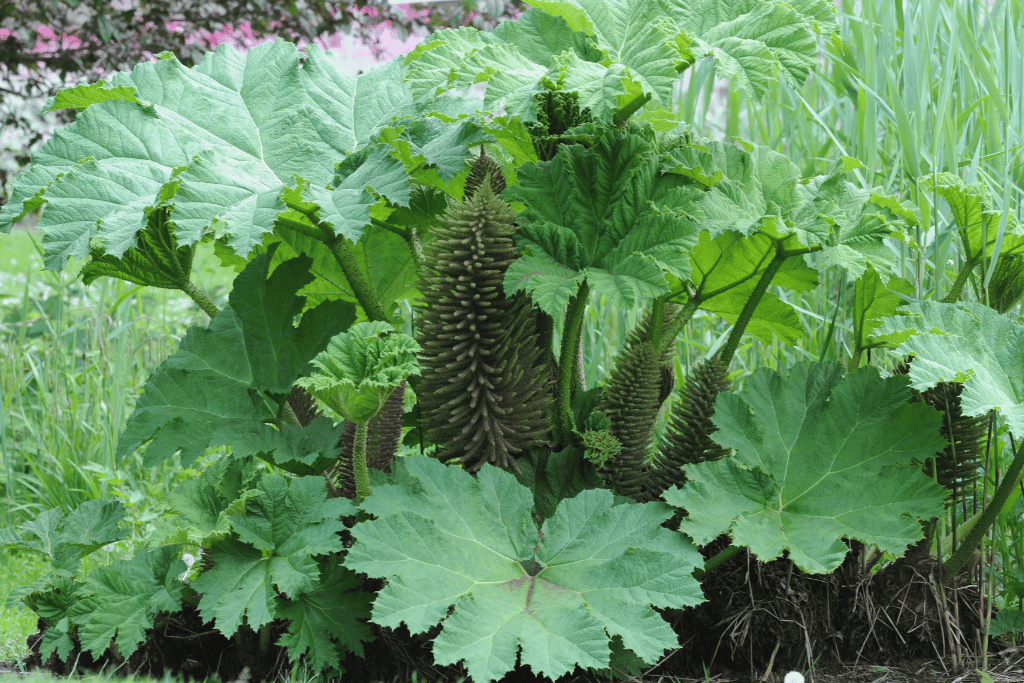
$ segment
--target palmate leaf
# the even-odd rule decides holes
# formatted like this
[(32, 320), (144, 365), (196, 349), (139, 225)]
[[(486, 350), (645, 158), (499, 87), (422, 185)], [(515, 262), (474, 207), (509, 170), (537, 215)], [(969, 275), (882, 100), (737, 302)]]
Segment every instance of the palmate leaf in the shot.
[(215, 566), (196, 578), (195, 589), (203, 594), (199, 604), (200, 614), (230, 638), (244, 621), (254, 630), (274, 619), (278, 593), (294, 601), (320, 587), (320, 570), (314, 556), (341, 552), (344, 548), (338, 532), (345, 528), (339, 517), (354, 514), (355, 510), (346, 498), (327, 498), (326, 481), (321, 477), (304, 477), (289, 480), (279, 475), (268, 475), (261, 480), (257, 488), (262, 494), (247, 501), (245, 513), (231, 516), (230, 522), (238, 537), (219, 542), (207, 551)]
[(593, 150), (579, 146), (561, 146), (552, 161), (526, 165), (519, 169), (520, 185), (508, 188), (502, 196), (523, 202), (527, 207), (521, 217), (524, 223), (520, 246), (526, 255), (507, 269), (504, 286), (507, 296), (524, 289), (547, 314), (560, 317), (563, 302), (574, 295), (585, 278), (595, 293), (609, 296), (609, 302), (626, 309), (668, 292), (666, 273), (685, 278), (690, 270), (689, 250), (697, 243), (698, 227), (663, 205), (653, 209), (652, 200), (673, 197), (668, 189), (679, 184), (674, 177), (658, 175), (658, 160), (650, 143), (638, 134), (612, 129), (603, 130)]
[(357, 524), (351, 532), (356, 539), (344, 563), (353, 570), (389, 580), (374, 602), (372, 621), (393, 628), (404, 622), (414, 634), (422, 632), (441, 621), (444, 626), (434, 642), (434, 659), (439, 664), (465, 661), (470, 677), (481, 682), (499, 679), (514, 667), (521, 647), (521, 663), (554, 680), (577, 666), (601, 669), (609, 667), (610, 639), (619, 635), (624, 646), (650, 664), (668, 648), (677, 646), (675, 633), (651, 608), (693, 605), (703, 601), (699, 585), (690, 574), (701, 559), (693, 545), (659, 525), (672, 514), (663, 503), (615, 505), (608, 490), (587, 490), (560, 503), (554, 515), (538, 530), (532, 517), (533, 495), (510, 474), (496, 468), (484, 468), (477, 477), (429, 458), (413, 456), (396, 461), (390, 485), (377, 484), (362, 507), (377, 518)]
[(784, 375), (761, 368), (745, 380), (744, 391), (719, 393), (712, 422), (720, 429), (711, 436), (715, 442), (734, 451), (731, 457), (684, 467), (688, 483), (664, 492), (667, 503), (692, 511), (679, 528), (702, 545), (727, 532), (735, 544), (748, 547), (764, 562), (788, 552), (793, 562), (807, 573), (827, 573), (841, 564), (849, 549), (842, 539), (856, 539), (897, 555), (923, 536), (919, 521), (942, 513), (945, 491), (910, 463), (928, 459), (947, 445), (939, 435), (942, 416), (923, 403), (910, 404), (907, 380), (901, 376), (881, 378), (876, 369), (868, 366), (844, 377), (841, 365), (801, 363)]
[[(399, 61), (359, 77), (342, 75), (321, 50), (311, 46), (304, 55), (290, 42), (260, 44), (244, 55), (226, 45), (207, 55), (199, 65), (188, 70), (170, 55), (112, 77), (110, 88), (78, 90), (56, 101), (82, 109), (75, 122), (60, 130), (33, 157), (32, 170), (20, 177), (0, 225), (5, 232), (29, 210), (45, 205), (40, 221), (48, 269), (62, 269), (68, 256), (87, 257), (94, 236), (105, 253), (118, 258), (136, 243), (136, 233), (145, 226), (146, 211), (167, 202), (179, 247), (194, 245), (212, 225), (217, 237), (243, 257), (272, 230), (278, 213), (285, 209), (278, 196), (300, 176), (317, 188), (326, 188), (334, 179), (336, 163), (367, 142), (396, 116), (416, 115)], [(343, 234), (358, 238), (358, 226), (345, 223)]]
[[(877, 331), (878, 335), (900, 343), (895, 352), (915, 355), (909, 375), (914, 388), (922, 391), (943, 381), (962, 382), (964, 386), (960, 397), (963, 414), (968, 417), (985, 415), (992, 410), (998, 410), (1003, 416), (1010, 431), (1019, 438), (1024, 432), (1024, 325), (979, 303), (946, 304), (938, 302), (923, 301), (906, 306), (903, 316), (888, 318)], [(916, 335), (907, 339), (908, 333)]]
[(227, 307), (218, 312), (207, 327), (190, 327), (176, 352), (161, 365), (150, 378), (118, 442), (118, 455), (124, 457), (149, 441), (144, 460), (151, 466), (181, 450), (181, 464), (186, 467), (209, 447), (226, 443), (237, 457), (253, 454), (271, 458), (279, 465), (304, 473), (317, 470), (334, 457), (339, 433), (326, 417), (303, 428), (289, 424), (279, 431), (263, 422), (277, 417), (267, 403), (266, 394), (288, 395), (296, 378), (335, 335), (355, 321), (355, 306), (346, 302), (325, 302), (304, 314), (297, 328), (292, 321), (303, 309), (303, 298), (294, 294), (313, 277), (308, 273), (310, 258), (303, 256), (281, 264), (268, 279), (267, 272), (275, 248), (272, 244), (268, 252), (255, 258), (236, 279)]
[(182, 595), (185, 585), (180, 578), (187, 568), (179, 557), (180, 545), (141, 549), (131, 560), (120, 560), (92, 570), (78, 592), (79, 599), (70, 611), (70, 622), (78, 626), (77, 634), (83, 650), (99, 658), (114, 641), (122, 657), (129, 658), (146, 638), (146, 631), (154, 627), (154, 614), (158, 612), (172, 613), (180, 611)]

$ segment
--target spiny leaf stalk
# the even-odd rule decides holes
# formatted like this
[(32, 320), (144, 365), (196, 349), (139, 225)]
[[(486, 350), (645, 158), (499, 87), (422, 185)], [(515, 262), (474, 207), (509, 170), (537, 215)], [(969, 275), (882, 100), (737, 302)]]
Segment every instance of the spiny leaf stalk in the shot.
[[(528, 297), (522, 293), (511, 298), (505, 297), (502, 283), (506, 269), (519, 256), (512, 239), (515, 215), (509, 205), (497, 198), (494, 191), (505, 184), (499, 173), (486, 169), (483, 180), (470, 182), (469, 201), (449, 208), (426, 251), (426, 264), (421, 273), (420, 288), (424, 296), (418, 312), (418, 340), (422, 347), (423, 378), (417, 392), (431, 440), (442, 445), (436, 456), (444, 462), (457, 463), (474, 472), (487, 463), (518, 471), (514, 456), (544, 442), (549, 428), (546, 412), (552, 401), (547, 369), (543, 363)], [(483, 153), (469, 177), (494, 164)]]
[[(401, 385), (393, 391), (379, 412), (367, 422), (366, 461), (368, 469), (387, 471), (395, 457), (402, 432), (402, 419), (406, 381), (404, 380)], [(356, 424), (346, 419), (338, 446), (340, 450), (338, 457), (325, 473), (334, 494), (353, 499), (357, 496), (353, 466), (353, 446), (356, 433)], [(296, 386), (287, 400), (298, 419), (301, 426), (305, 427), (320, 414), (311, 395), (304, 388)]]

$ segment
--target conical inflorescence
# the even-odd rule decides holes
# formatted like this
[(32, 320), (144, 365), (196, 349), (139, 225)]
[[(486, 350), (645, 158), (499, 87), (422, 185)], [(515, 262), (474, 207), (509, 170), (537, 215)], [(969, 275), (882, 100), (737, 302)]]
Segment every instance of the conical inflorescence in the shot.
[(515, 456), (545, 441), (549, 427), (547, 414), (552, 398), (548, 370), (543, 364), (529, 299), (523, 292), (509, 298), (504, 295), (503, 281), (506, 270), (519, 255), (513, 241), (515, 212), (496, 196), (504, 187), (504, 179), (493, 160), (481, 153), (466, 182), (466, 202), (448, 208), (433, 241), (426, 246), (426, 257), (419, 277), (423, 303), (418, 306), (417, 339), (423, 350), (421, 356), (422, 379), (416, 389), (429, 439), (440, 445), (436, 457), (445, 462), (460, 464), (473, 472), (486, 463), (517, 471)]
[(719, 393), (731, 389), (727, 379), (727, 365), (716, 355), (697, 365), (690, 374), (671, 413), (671, 420), (665, 435), (664, 441), (654, 461), (648, 482), (647, 499), (654, 499), (671, 486), (682, 486), (686, 479), (682, 468), (686, 465), (718, 459), (727, 454), (728, 450), (715, 443), (710, 437), (717, 429), (711, 419), (714, 414), (714, 405)]
[[(941, 382), (921, 392), (912, 389), (910, 403), (922, 401), (943, 414), (942, 436), (950, 443), (945, 449), (923, 465), (923, 471), (952, 494), (952, 504), (956, 505), (973, 493), (974, 486), (978, 481), (987, 440), (989, 419), (985, 415), (973, 417), (964, 416), (961, 404), (962, 382)], [(895, 374), (909, 374), (912, 357), (908, 358), (894, 370)]]
[[(674, 338), (665, 340), (657, 348), (651, 340), (651, 318), (649, 312), (629, 336), (605, 384), (600, 408), (611, 421), (609, 432), (622, 444), (619, 452), (609, 460), (601, 470), (602, 475), (616, 494), (631, 497), (638, 500), (643, 496), (649, 468), (653, 444), (653, 435), (657, 417), (666, 394), (664, 369), (670, 365), (674, 350)], [(678, 313), (678, 307), (672, 307), (666, 312), (663, 330), (669, 328), (673, 319)]]

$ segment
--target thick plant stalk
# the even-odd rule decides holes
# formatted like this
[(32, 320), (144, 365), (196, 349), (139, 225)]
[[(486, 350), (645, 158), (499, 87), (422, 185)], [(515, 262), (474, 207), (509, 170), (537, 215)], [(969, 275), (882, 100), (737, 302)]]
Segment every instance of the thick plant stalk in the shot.
[(718, 357), (728, 366), (736, 352), (739, 346), (742, 337), (757, 307), (771, 282), (788, 256), (783, 255), (780, 245), (776, 244), (776, 253), (765, 269), (750, 295), (736, 322), (726, 342), (718, 353)]
[(360, 505), (370, 494), (370, 488), (368, 470), (366, 459), (366, 446), (368, 427), (368, 422), (357, 423), (354, 438), (352, 459), (354, 476), (356, 488), (356, 506)]
[(575, 297), (570, 300), (566, 316), (561, 343), (558, 377), (556, 388), (555, 427), (555, 441), (564, 444), (572, 428), (572, 417), (571, 404), (572, 394), (578, 383), (577, 375), (578, 357), (585, 313), (590, 290), (589, 284), (584, 282), (580, 287)]
[(213, 303), (196, 285), (189, 280), (186, 280), (182, 287), (182, 291), (187, 295), (212, 319), (218, 311), (217, 307)]
[(389, 321), (388, 316), (372, 290), (369, 283), (359, 269), (351, 250), (347, 244), (345, 238), (338, 237), (328, 243), (329, 248), (340, 266), (359, 304), (370, 321)]
[(946, 297), (942, 299), (942, 303), (954, 303), (958, 301), (967, 282), (971, 274), (979, 261), (974, 258), (965, 262)]
[[(406, 380), (393, 392), (379, 412), (367, 422), (366, 453), (366, 468), (386, 471), (394, 459), (402, 433), (402, 420)], [(330, 482), (332, 493), (351, 499), (356, 497), (353, 454), (355, 436), (357, 425), (347, 419), (338, 445), (340, 455), (324, 474)], [(302, 387), (294, 387), (286, 405), (286, 413), (292, 413), (300, 426), (306, 426), (320, 414), (311, 395)]]
[(354, 295), (370, 321), (379, 321), (388, 322), (389, 318), (357, 264), (344, 236), (335, 235), (329, 230), (320, 225), (317, 217), (314, 213), (294, 204), (288, 203), (288, 207), (305, 215), (314, 224), (310, 227), (300, 222), (280, 217), (277, 223), (324, 243), (329, 249), (342, 270)]
[(756, 309), (775, 276), (788, 258), (822, 250), (821, 246), (788, 250), (783, 249), (782, 243), (777, 241), (774, 246), (775, 254), (762, 273), (739, 316), (726, 342), (717, 354), (728, 366), (737, 350), (743, 335)]

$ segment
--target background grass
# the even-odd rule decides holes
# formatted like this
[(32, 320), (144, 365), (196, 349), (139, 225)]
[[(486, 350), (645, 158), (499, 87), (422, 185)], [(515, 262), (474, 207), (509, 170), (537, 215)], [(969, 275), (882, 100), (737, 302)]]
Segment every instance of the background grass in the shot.
[[(1024, 5), (1018, 0), (979, 3), (968, 0), (844, 1), (839, 4), (842, 42), (829, 42), (820, 72), (799, 88), (784, 84), (755, 104), (720, 80), (710, 59), (696, 64), (679, 84), (676, 106), (685, 118), (714, 138), (738, 135), (788, 155), (807, 177), (828, 172), (841, 154), (855, 157), (867, 166), (854, 175), (861, 185), (900, 193), (922, 216), (911, 246), (894, 243), (905, 275), (922, 298), (941, 299), (960, 265), (949, 208), (921, 181), (944, 170), (987, 186), (999, 207), (1022, 219), (1024, 120), (1024, 66), (1020, 57), (1024, 35)], [(104, 278), (86, 288), (76, 281), (77, 263), (60, 273), (43, 272), (37, 236), (29, 230), (0, 237), (0, 525), (14, 524), (53, 506), (71, 509), (89, 498), (118, 497), (128, 508), (135, 540), (146, 537), (163, 513), (166, 493), (190, 473), (172, 467), (142, 468), (136, 459), (120, 463), (114, 456), (116, 441), (149, 373), (172, 352), (187, 326), (207, 320), (181, 293), (142, 289)], [(849, 287), (826, 277), (819, 288), (804, 294), (776, 292), (797, 307), (808, 333), (797, 348), (746, 340), (732, 369), (737, 381), (756, 366), (785, 367), (812, 357), (849, 361)], [(1005, 507), (990, 539), (979, 577), (997, 605), (1024, 605), (1024, 499), (1018, 498)], [(583, 341), (587, 387), (601, 383), (638, 315), (636, 311), (617, 311), (599, 302), (590, 309)], [(684, 382), (687, 369), (715, 351), (729, 329), (719, 319), (699, 314), (680, 336), (676, 378)], [(206, 248), (196, 256), (196, 282), (219, 306), (225, 301), (231, 277)], [(16, 655), (36, 620), (17, 610), (0, 611), (0, 660)], [(33, 580), (40, 566), (22, 555), (0, 554), (0, 603), (14, 584)], [(1008, 462), (1008, 440), (997, 424), (982, 479), (991, 492)], [(950, 520), (954, 522), (984, 505), (984, 492), (978, 489)], [(977, 299), (987, 276), (983, 272), (968, 285), (966, 298)], [(875, 353), (873, 364), (891, 365), (892, 360)], [(828, 323), (838, 310), (834, 331)]]

